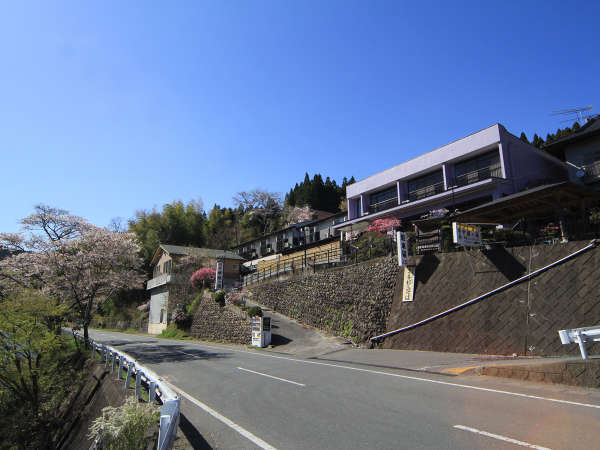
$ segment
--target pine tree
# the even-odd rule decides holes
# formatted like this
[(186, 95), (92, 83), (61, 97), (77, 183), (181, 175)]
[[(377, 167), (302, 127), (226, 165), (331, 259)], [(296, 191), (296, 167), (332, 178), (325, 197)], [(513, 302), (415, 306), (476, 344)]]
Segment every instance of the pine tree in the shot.
[(523, 131), (520, 136), (520, 140), (524, 142), (529, 144), (530, 143), (525, 133)]

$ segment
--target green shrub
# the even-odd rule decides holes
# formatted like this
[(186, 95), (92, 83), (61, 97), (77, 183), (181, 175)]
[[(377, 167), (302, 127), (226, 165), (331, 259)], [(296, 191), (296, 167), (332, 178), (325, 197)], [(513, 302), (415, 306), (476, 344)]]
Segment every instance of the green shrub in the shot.
[(202, 293), (199, 293), (193, 300), (188, 306), (187, 304), (186, 310), (187, 314), (193, 316), (194, 313), (202, 301)]
[(214, 296), (214, 300), (222, 306), (226, 305), (225, 304), (225, 292), (223, 291), (217, 291)]
[(263, 315), (262, 309), (258, 306), (254, 306), (250, 308), (249, 308), (247, 312), (250, 317), (258, 316), (262, 317)]
[(157, 336), (162, 338), (179, 339), (185, 339), (189, 338), (189, 335), (182, 330), (173, 325), (169, 325), (168, 327), (161, 332), (161, 333)]
[(152, 441), (154, 436), (147, 436), (149, 430), (153, 425), (157, 425), (160, 415), (159, 407), (150, 403), (141, 403), (133, 396), (128, 396), (123, 406), (117, 407), (106, 407), (102, 409), (102, 415), (94, 420), (90, 428), (90, 432), (89, 437), (92, 439), (101, 438), (103, 449), (124, 450), (144, 450)]

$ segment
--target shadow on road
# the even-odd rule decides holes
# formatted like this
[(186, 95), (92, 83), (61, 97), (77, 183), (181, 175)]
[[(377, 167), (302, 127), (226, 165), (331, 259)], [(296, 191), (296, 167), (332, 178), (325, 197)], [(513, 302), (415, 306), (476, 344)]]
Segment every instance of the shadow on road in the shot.
[(293, 340), (281, 335), (277, 334), (272, 334), (271, 343), (271, 345), (275, 346), (279, 346), (289, 344), (287, 343), (293, 342)]
[(197, 360), (209, 360), (227, 358), (231, 356), (231, 353), (223, 352), (215, 352), (198, 349), (189, 348), (182, 345), (149, 345), (137, 346), (136, 343), (129, 343), (133, 345), (125, 349), (126, 352), (143, 363), (151, 363), (174, 362)]
[(208, 450), (213, 448), (209, 444), (196, 429), (190, 421), (186, 417), (182, 412), (180, 415), (180, 422), (179, 426), (181, 431), (192, 446), (194, 450)]

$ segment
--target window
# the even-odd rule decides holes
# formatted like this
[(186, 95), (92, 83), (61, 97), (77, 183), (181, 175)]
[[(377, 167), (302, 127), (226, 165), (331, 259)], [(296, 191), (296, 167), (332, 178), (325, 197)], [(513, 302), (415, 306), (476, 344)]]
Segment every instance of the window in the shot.
[(440, 193), (444, 190), (443, 177), (442, 169), (437, 171), (408, 181), (407, 185), (408, 187), (408, 196), (410, 201), (414, 201)]
[(394, 184), (394, 186), (378, 192), (370, 194), (370, 203), (371, 205), (383, 202), (392, 199), (397, 199), (397, 188)]
[(455, 165), (455, 175), (460, 181), (460, 178), (470, 174), (476, 174), (481, 171), (481, 176), (477, 177), (477, 181), (488, 178), (491, 176), (497, 177), (501, 177), (501, 170), (498, 149), (490, 152), (483, 154), (465, 161), (460, 162)]

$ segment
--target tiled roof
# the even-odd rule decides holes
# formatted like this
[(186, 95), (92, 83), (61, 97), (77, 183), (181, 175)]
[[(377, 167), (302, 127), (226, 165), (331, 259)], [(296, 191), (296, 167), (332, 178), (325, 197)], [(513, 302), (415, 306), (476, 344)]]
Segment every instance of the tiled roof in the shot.
[(173, 255), (200, 256), (200, 257), (219, 258), (240, 260), (244, 260), (240, 256), (233, 252), (225, 250), (191, 247), (172, 245), (164, 244), (160, 244), (160, 247), (166, 252)]

